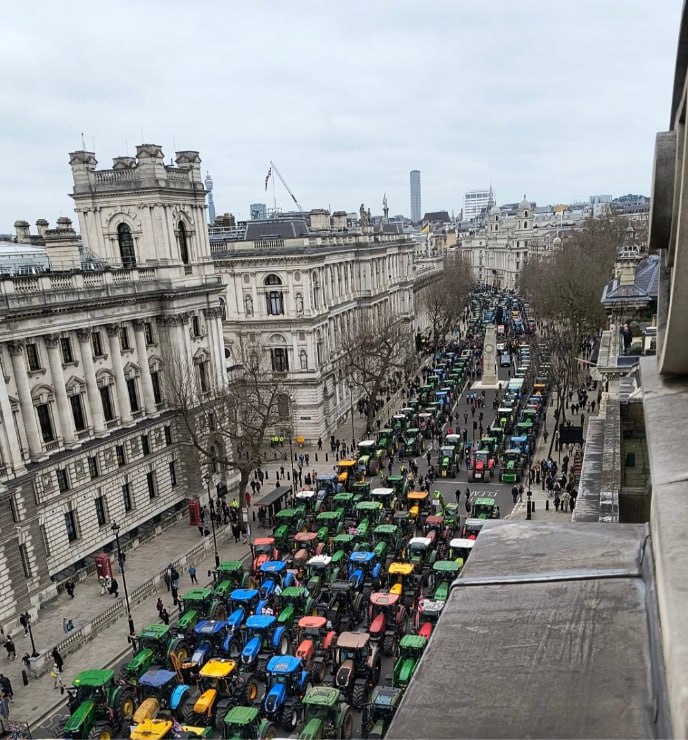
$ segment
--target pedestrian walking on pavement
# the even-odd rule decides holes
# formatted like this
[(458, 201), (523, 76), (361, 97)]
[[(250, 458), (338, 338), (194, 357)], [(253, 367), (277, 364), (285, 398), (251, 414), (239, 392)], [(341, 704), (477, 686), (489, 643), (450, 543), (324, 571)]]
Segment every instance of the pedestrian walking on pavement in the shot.
[(71, 598), (73, 599), (74, 597), (75, 590), (75, 586), (74, 582), (70, 579), (68, 579), (65, 585), (65, 589), (70, 597)]
[(239, 543), (240, 530), (240, 526), (238, 522), (239, 521), (234, 521), (231, 526), (232, 532), (234, 539), (235, 543)]
[(116, 579), (112, 577), (108, 591), (112, 595), (116, 598), (118, 597), (118, 583)]
[(169, 625), (169, 621), (170, 619), (169, 614), (165, 608), (163, 606), (163, 608), (160, 613), (160, 617), (162, 622), (166, 625)]
[(13, 691), (11, 683), (9, 678), (4, 675), (5, 674), (0, 673), (0, 687), (2, 690), (8, 697), (10, 701), (13, 701)]
[(14, 643), (10, 634), (8, 634), (5, 643), (5, 647), (7, 651), (8, 655), (8, 660), (13, 662), (16, 658), (16, 648)]
[(54, 661), (53, 664), (52, 669), (50, 674), (54, 681), (54, 689), (60, 689), (60, 693), (63, 694), (65, 693), (65, 688), (62, 677), (62, 673), (57, 664)]
[(62, 672), (64, 663), (64, 661), (56, 646), (54, 647), (51, 653), (52, 658), (54, 662), (57, 666), (59, 672)]
[(28, 627), (29, 623), (27, 616), (27, 613), (21, 613), (19, 619), (20, 624), (24, 631), (24, 638), (28, 637), (29, 633)]
[(164, 607), (164, 605), (161, 597), (158, 597), (158, 599), (156, 603), (156, 608), (159, 615), (160, 616), (162, 611)]
[(194, 565), (190, 565), (188, 569), (189, 576), (192, 583), (197, 584), (198, 584), (198, 581), (196, 573), (196, 568)]
[(178, 590), (174, 585), (171, 589), (171, 593), (173, 600), (173, 602), (174, 606), (178, 606), (179, 602), (178, 595)]
[(5, 720), (9, 720), (10, 710), (10, 700), (4, 691), (0, 690), (0, 716)]

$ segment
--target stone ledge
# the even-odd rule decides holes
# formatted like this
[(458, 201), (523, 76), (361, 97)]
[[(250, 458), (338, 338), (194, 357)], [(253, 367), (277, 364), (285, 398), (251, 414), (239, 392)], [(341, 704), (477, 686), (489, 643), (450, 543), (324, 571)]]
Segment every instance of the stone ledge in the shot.
[(688, 449), (688, 428), (682, 422), (688, 414), (688, 378), (664, 378), (657, 373), (656, 358), (642, 358), (641, 363), (642, 384), (644, 391), (644, 409), (652, 484), (651, 527), (655, 560), (657, 597), (668, 692), (674, 737), (688, 737), (688, 590), (685, 572), (688, 559), (688, 540), (685, 535), (688, 524), (688, 510), (686, 449)]

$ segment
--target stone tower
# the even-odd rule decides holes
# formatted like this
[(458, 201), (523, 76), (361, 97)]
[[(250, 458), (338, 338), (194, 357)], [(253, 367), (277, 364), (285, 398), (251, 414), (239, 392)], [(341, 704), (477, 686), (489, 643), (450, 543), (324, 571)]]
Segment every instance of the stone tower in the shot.
[(167, 266), (182, 274), (192, 274), (196, 265), (201, 273), (209, 262), (210, 250), (205, 212), (206, 194), (201, 173), (199, 153), (195, 151), (176, 151), (176, 166), (165, 165), (162, 147), (145, 143), (136, 147), (136, 157), (114, 157), (112, 169), (97, 171), (95, 153), (77, 150), (69, 155), (75, 185), (72, 193), (83, 239), (95, 255), (113, 265), (130, 268), (150, 265)]

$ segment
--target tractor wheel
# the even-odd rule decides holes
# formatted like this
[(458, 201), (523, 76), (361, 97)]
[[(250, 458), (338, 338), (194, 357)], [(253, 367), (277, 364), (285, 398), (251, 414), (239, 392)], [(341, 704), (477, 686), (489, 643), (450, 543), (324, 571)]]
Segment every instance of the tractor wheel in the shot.
[(368, 466), (369, 470), (369, 474), (372, 476), (376, 476), (379, 471), (379, 463), (377, 459), (371, 459)]
[(362, 622), (365, 616), (365, 606), (364, 599), (362, 594), (357, 594), (353, 602), (353, 608), (352, 606), (354, 620), (358, 625)]
[(354, 687), (352, 697), (352, 704), (355, 709), (360, 710), (367, 702), (367, 688), (365, 684), (356, 684)]
[(134, 691), (128, 688), (124, 688), (118, 692), (114, 702), (113, 708), (115, 719), (120, 725), (124, 724), (128, 724), (133, 716), (135, 709), (135, 695)]
[(381, 661), (378, 654), (377, 660), (376, 658), (375, 663), (373, 670), (373, 674), (372, 678), (373, 680), (373, 684), (376, 685), (379, 683), (381, 674)]
[(394, 635), (385, 635), (383, 642), (382, 651), (385, 656), (390, 656), (394, 654), (395, 644), (396, 641)]
[(353, 736), (353, 730), (354, 718), (350, 707), (346, 706), (343, 716), (339, 723), (337, 737), (343, 740), (350, 740)]
[(288, 705), (283, 709), (282, 716), (282, 723), (285, 729), (289, 731), (290, 733), (295, 731), (299, 721), (299, 713), (297, 709), (294, 705)]
[(252, 706), (258, 697), (259, 689), (257, 679), (251, 674), (247, 674), (243, 679), (243, 687), (241, 691), (242, 701), (247, 705)]
[(314, 679), (317, 683), (321, 683), (324, 681), (326, 670), (326, 666), (325, 661), (321, 660), (315, 660), (313, 664), (313, 669), (312, 674)]
[(168, 652), (168, 659), (171, 653), (175, 654), (180, 664), (187, 662), (192, 653), (187, 642), (180, 638), (176, 638), (170, 645)]
[(191, 697), (187, 697), (187, 698), (182, 705), (179, 711), (179, 714), (183, 723), (190, 724), (194, 713), (195, 699)]
[(278, 733), (277, 729), (273, 723), (268, 722), (259, 734), (260, 740), (274, 740), (278, 737)]
[(219, 621), (223, 622), (227, 620), (228, 615), (227, 608), (226, 604), (222, 602), (218, 602), (213, 609), (210, 618), (212, 620)]
[(87, 736), (90, 740), (111, 740), (116, 736), (113, 729), (110, 725), (94, 725), (91, 729)]
[(224, 698), (219, 701), (216, 706), (215, 711), (214, 725), (216, 730), (218, 730), (221, 734), (224, 727), (224, 718), (232, 706), (233, 702), (230, 698)]
[(285, 633), (280, 640), (279, 647), (278, 651), (280, 655), (287, 655), (290, 650), (290, 642), (288, 637)]

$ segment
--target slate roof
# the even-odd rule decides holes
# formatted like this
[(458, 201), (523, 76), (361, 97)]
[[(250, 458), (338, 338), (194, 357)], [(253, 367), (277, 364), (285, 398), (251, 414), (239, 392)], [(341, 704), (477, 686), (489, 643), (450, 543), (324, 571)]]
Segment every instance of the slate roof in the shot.
[(636, 267), (635, 282), (629, 285), (621, 285), (618, 278), (614, 278), (604, 287), (601, 302), (605, 305), (649, 303), (657, 300), (659, 283), (660, 259), (659, 255), (650, 255), (638, 263)]

